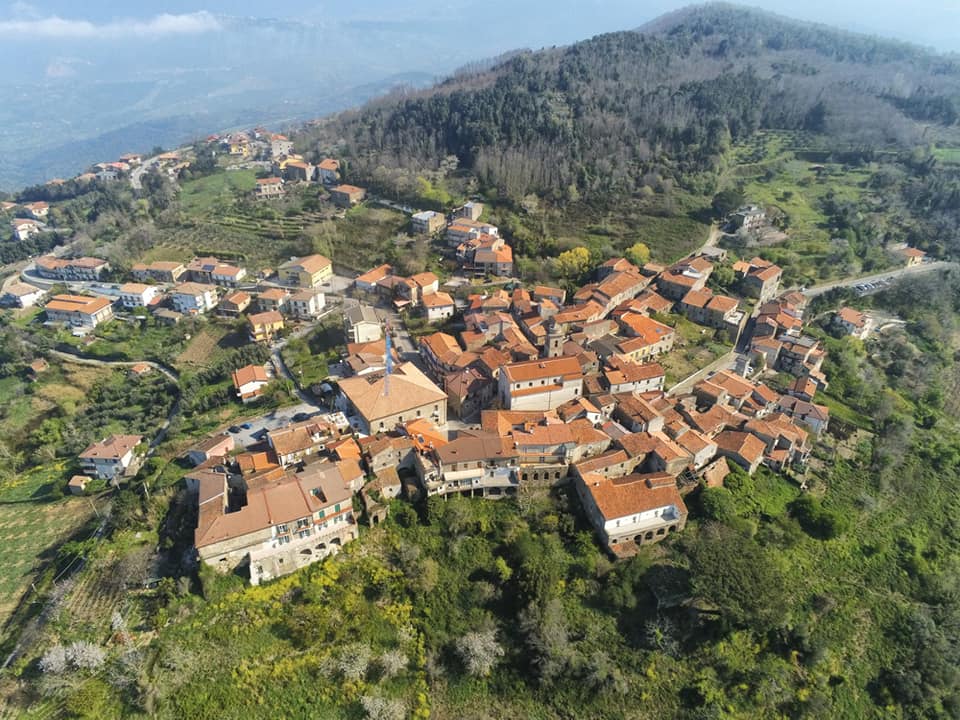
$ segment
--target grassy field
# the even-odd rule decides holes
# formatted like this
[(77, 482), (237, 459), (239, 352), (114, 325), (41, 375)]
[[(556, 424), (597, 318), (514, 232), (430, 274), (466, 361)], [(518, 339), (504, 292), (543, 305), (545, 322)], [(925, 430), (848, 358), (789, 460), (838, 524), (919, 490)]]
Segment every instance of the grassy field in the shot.
[(183, 350), (176, 358), (174, 363), (177, 368), (194, 368), (208, 366), (215, 362), (228, 350), (243, 346), (249, 342), (244, 329), (235, 325), (218, 322), (208, 322), (200, 327), (196, 333), (187, 343)]
[(252, 170), (238, 170), (227, 172), (221, 172), (185, 182), (182, 186), (180, 199), (184, 209), (191, 214), (200, 214), (234, 205), (238, 197), (252, 192), (256, 184), (256, 173)]
[(732, 345), (725, 341), (721, 342), (716, 339), (714, 330), (696, 324), (680, 316), (671, 316), (670, 323), (675, 322), (677, 337), (673, 350), (656, 358), (656, 362), (660, 363), (666, 372), (665, 385), (669, 387), (705, 367), (721, 356), (730, 351)]
[(883, 228), (895, 219), (887, 217), (888, 206), (868, 184), (879, 167), (876, 162), (855, 167), (827, 161), (816, 163), (798, 158), (797, 154), (817, 152), (817, 138), (806, 133), (768, 131), (759, 133), (732, 150), (730, 163), (722, 181), (727, 185), (742, 185), (747, 202), (760, 205), (783, 215), (787, 239), (774, 247), (735, 248), (743, 255), (755, 254), (758, 250), (785, 268), (784, 285), (808, 284), (861, 271), (868, 265), (870, 270), (882, 270), (890, 261), (882, 252), (874, 252), (867, 258), (859, 247), (847, 252), (840, 252), (831, 240), (837, 234), (825, 209), (828, 200), (840, 205), (849, 203), (858, 208), (871, 208), (861, 211), (872, 226)]
[(956, 147), (935, 147), (932, 151), (934, 156), (942, 163), (951, 164), (960, 164), (960, 148)]
[(54, 557), (60, 544), (70, 537), (94, 515), (94, 506), (106, 507), (106, 501), (83, 498), (62, 498), (50, 492), (53, 485), (61, 480), (65, 468), (61, 463), (26, 473), (0, 487), (0, 538), (4, 539), (0, 547), (0, 624), (5, 621), (41, 568)]

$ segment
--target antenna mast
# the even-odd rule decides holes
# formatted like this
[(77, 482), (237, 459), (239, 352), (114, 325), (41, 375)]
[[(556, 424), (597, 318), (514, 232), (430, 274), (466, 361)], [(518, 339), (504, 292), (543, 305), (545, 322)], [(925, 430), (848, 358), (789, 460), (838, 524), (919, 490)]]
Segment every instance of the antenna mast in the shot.
[(390, 376), (392, 372), (392, 341), (390, 331), (390, 321), (388, 317), (385, 321), (385, 347), (386, 359), (385, 357), (386, 372), (384, 380), (384, 388), (383, 393), (385, 397), (389, 395)]

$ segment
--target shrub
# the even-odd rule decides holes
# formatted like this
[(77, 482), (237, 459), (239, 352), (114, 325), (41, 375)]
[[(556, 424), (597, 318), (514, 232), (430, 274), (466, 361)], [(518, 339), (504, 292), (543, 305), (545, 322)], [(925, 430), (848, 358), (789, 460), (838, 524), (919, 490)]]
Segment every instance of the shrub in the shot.
[(812, 536), (825, 540), (832, 539), (842, 534), (847, 528), (849, 523), (847, 517), (835, 510), (824, 507), (821, 501), (808, 494), (801, 497), (792, 503), (790, 507), (791, 512), (805, 530)]

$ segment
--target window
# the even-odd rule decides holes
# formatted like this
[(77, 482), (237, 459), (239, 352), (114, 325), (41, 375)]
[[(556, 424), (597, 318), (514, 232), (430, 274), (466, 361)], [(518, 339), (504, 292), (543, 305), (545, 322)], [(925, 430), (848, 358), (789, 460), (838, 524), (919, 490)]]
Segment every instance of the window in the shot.
[(297, 532), (297, 537), (301, 539), (303, 539), (309, 537), (311, 533), (309, 529), (304, 529)]
[(325, 516), (325, 512), (326, 511), (322, 510), (317, 513), (317, 518), (322, 520)]
[(335, 506), (334, 510), (339, 513), (341, 509), (341, 504), (339, 503), (338, 502)]
[(288, 533), (289, 532), (288, 527), (286, 524), (281, 524), (277, 526), (277, 533), (280, 534)]
[(300, 529), (310, 526), (310, 518), (302, 518), (297, 520), (297, 528)]
[(291, 542), (291, 539), (289, 535), (282, 535), (277, 538), (277, 544), (282, 546)]

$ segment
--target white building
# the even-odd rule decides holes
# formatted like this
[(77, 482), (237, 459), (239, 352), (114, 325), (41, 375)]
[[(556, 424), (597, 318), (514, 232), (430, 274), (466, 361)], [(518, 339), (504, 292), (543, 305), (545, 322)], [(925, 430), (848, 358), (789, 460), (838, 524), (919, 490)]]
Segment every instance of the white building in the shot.
[(567, 402), (581, 396), (583, 383), (583, 373), (577, 358), (564, 356), (519, 362), (502, 366), (499, 379), (499, 395), (504, 408), (512, 410), (545, 410), (554, 409)]
[(215, 308), (218, 301), (217, 288), (212, 285), (188, 282), (176, 286), (170, 295), (175, 310), (183, 314), (203, 314)]
[(97, 478), (108, 480), (113, 480), (124, 475), (134, 462), (136, 448), (143, 441), (143, 437), (139, 435), (112, 435), (107, 438), (91, 445), (82, 452), (79, 456), (80, 465), (84, 472)]
[(293, 317), (299, 319), (311, 319), (317, 317), (325, 307), (325, 295), (321, 292), (310, 289), (306, 289), (291, 295), (288, 299), (284, 311)]
[(644, 475), (630, 475), (612, 480), (593, 473), (587, 473), (583, 476), (576, 475), (575, 485), (587, 516), (601, 541), (615, 554), (622, 554), (626, 546), (632, 550), (633, 546), (657, 542), (684, 528), (687, 517), (687, 510), (678, 490), (675, 478), (667, 473), (656, 473)]
[(159, 293), (159, 287), (138, 283), (126, 283), (120, 286), (120, 298), (122, 306), (129, 309), (137, 307), (146, 307), (156, 298)]
[(0, 300), (1, 304), (14, 307), (26, 308), (34, 306), (37, 302), (45, 296), (46, 291), (28, 283), (18, 282), (14, 282), (7, 286)]
[(434, 322), (443, 320), (453, 316), (455, 309), (455, 303), (451, 296), (444, 292), (435, 292), (435, 293), (424, 296), (421, 301), (425, 311), (426, 317), (429, 322)]
[(347, 309), (344, 315), (345, 321), (345, 330), (348, 342), (359, 343), (373, 342), (382, 338), (382, 329), (380, 321), (373, 307), (363, 305), (357, 305)]

